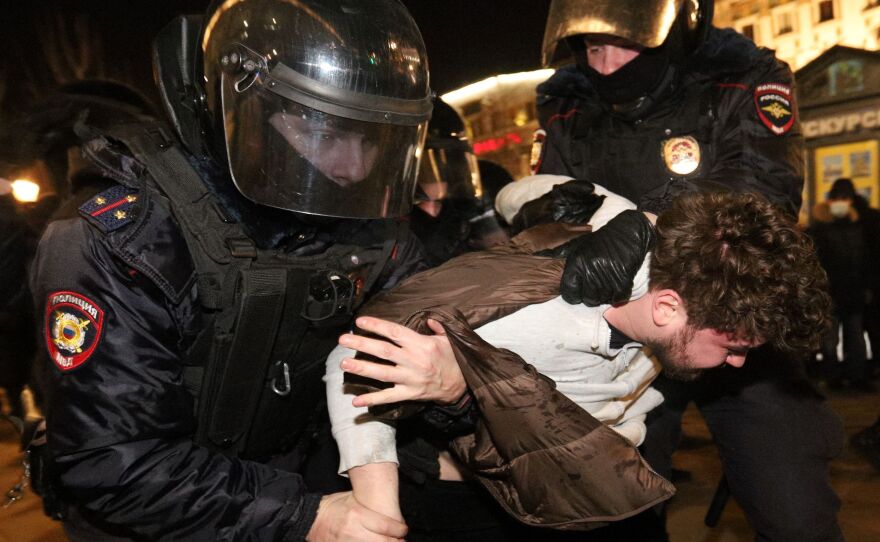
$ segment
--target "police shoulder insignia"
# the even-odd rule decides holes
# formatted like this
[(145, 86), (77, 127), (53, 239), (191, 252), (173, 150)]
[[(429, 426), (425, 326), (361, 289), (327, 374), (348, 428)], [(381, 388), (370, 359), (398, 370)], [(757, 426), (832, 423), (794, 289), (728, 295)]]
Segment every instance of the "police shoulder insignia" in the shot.
[(49, 294), (45, 315), (45, 335), (48, 351), (55, 365), (62, 371), (67, 372), (79, 367), (94, 353), (100, 338), (104, 320), (104, 311), (96, 304), (81, 294), (68, 291), (59, 291)]
[(665, 164), (668, 170), (672, 173), (678, 175), (687, 175), (696, 171), (700, 164), (701, 160), (701, 152), (699, 144), (695, 138), (691, 136), (684, 136), (682, 137), (674, 137), (663, 141), (662, 146), (662, 152)]
[(773, 134), (782, 135), (789, 131), (794, 124), (795, 118), (791, 88), (788, 84), (774, 83), (757, 85), (754, 94), (754, 101), (759, 119)]
[(112, 232), (132, 222), (139, 206), (138, 202), (139, 198), (138, 191), (122, 185), (117, 185), (91, 198), (79, 208), (81, 215), (105, 232)]

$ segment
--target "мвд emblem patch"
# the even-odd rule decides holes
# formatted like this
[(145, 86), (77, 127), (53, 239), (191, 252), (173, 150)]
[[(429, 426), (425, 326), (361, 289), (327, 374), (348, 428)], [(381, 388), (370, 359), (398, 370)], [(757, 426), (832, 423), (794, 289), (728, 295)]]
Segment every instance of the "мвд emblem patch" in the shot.
[(794, 124), (795, 118), (791, 89), (790, 85), (772, 83), (758, 85), (755, 90), (754, 100), (758, 116), (764, 125), (773, 133), (777, 135), (782, 135), (789, 131)]
[(89, 299), (77, 293), (65, 291), (49, 294), (45, 316), (45, 334), (48, 351), (55, 365), (62, 371), (69, 371), (80, 366), (91, 356), (98, 344), (104, 320), (104, 311)]

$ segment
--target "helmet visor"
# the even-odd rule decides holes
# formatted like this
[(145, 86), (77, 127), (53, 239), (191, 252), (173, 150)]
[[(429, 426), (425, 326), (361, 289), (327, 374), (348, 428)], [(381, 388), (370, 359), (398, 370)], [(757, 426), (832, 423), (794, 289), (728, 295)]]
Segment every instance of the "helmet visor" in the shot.
[(416, 191), (415, 202), (435, 201), (451, 198), (476, 199), (482, 195), (478, 165), (475, 155), (464, 145), (425, 148), (422, 158), (418, 178), (418, 187)]
[(603, 34), (616, 36), (648, 48), (656, 47), (662, 44), (685, 0), (553, 0), (548, 16), (544, 37), (542, 50), (543, 64), (547, 66), (553, 65), (561, 55), (559, 51), (559, 41), (572, 36), (587, 34)]
[(410, 125), (399, 125), (356, 120), (323, 112), (287, 99), (269, 90), (260, 76), (245, 92), (238, 92), (233, 81), (224, 76), (222, 86), (225, 140), (230, 169), (235, 185), (244, 196), (259, 204), (303, 213), (344, 218), (380, 218), (403, 215), (410, 211), (418, 164), (418, 150), (424, 139), (426, 122)]

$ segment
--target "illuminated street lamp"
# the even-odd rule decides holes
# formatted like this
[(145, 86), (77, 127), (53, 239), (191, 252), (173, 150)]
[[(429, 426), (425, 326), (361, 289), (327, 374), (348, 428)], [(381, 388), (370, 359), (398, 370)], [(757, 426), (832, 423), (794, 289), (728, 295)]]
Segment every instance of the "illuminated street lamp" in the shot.
[(14, 198), (18, 201), (24, 203), (32, 203), (37, 201), (40, 193), (40, 186), (36, 183), (27, 179), (17, 179), (11, 182), (6, 179), (0, 178), (0, 195), (5, 195), (11, 192)]
[(36, 202), (40, 192), (40, 186), (36, 183), (27, 179), (18, 179), (12, 182), (12, 190), (13, 196), (18, 202), (29, 203)]

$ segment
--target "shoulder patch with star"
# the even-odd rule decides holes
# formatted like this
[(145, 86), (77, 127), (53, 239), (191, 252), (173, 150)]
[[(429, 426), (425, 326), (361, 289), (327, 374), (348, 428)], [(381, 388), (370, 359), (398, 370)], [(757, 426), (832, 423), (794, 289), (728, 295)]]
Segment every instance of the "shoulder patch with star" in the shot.
[(95, 303), (88, 298), (78, 293), (69, 291), (60, 291), (49, 294), (45, 314), (45, 334), (47, 349), (56, 367), (65, 373), (79, 367), (88, 360), (98, 346), (104, 321), (104, 311)]
[(754, 102), (759, 119), (771, 132), (777, 135), (782, 135), (788, 132), (795, 122), (795, 117), (792, 93), (790, 85), (779, 83), (766, 83), (756, 86), (754, 93)]
[(138, 209), (138, 191), (122, 185), (117, 185), (96, 195), (84, 203), (79, 209), (80, 214), (104, 232), (112, 232), (132, 222)]

